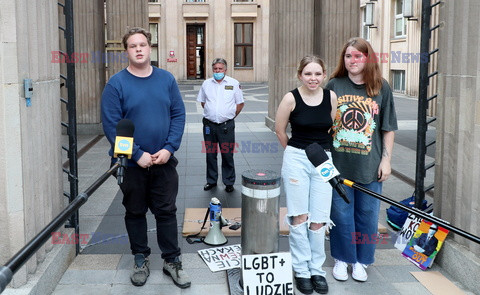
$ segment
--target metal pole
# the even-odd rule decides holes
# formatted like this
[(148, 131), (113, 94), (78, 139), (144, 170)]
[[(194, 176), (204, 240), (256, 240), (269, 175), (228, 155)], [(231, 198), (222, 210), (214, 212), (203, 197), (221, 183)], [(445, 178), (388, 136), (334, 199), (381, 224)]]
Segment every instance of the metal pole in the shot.
[(416, 208), (411, 208), (389, 198), (374, 192), (357, 184), (352, 181), (345, 179), (341, 178), (343, 184), (368, 194), (380, 200), (390, 204), (398, 207), (403, 210), (421, 217), (426, 220), (430, 221), (451, 231), (461, 236), (479, 244), (480, 244), (480, 237), (474, 235), (456, 227), (439, 218), (426, 213)]
[(242, 173), (242, 208), (241, 212), (242, 228), (241, 237), (242, 255), (253, 254), (266, 254), (278, 252), (279, 242), (279, 224), (278, 220), (279, 210), (280, 182), (280, 175), (273, 171), (256, 169), (258, 170), (248, 170)]
[[(428, 62), (424, 62), (420, 63), (419, 82), (418, 112), (417, 127), (417, 139), (416, 162), (415, 189), (415, 207), (420, 209), (425, 196), (424, 184), (426, 173), (425, 164), (426, 148), (426, 133), (428, 128), (426, 119), (428, 106), (427, 93), (429, 83), (428, 70), (430, 55), (428, 55)], [(420, 52), (423, 54), (429, 54), (429, 43), (431, 34), (430, 27), (431, 7), (430, 0), (422, 0), (421, 34)]]
[(74, 198), (72, 202), (56, 217), (42, 230), (34, 237), (21, 249), (3, 266), (0, 269), (0, 293), (2, 293), (11, 280), (13, 275), (51, 236), (51, 233), (58, 228), (72, 215), (85, 203), (93, 192), (99, 187), (117, 170), (121, 163), (117, 162), (106, 172), (101, 176), (88, 188), (82, 193)]
[[(77, 144), (77, 132), (76, 109), (76, 99), (75, 76), (75, 63), (67, 63), (67, 76), (66, 85), (68, 93), (68, 101), (67, 105), (68, 115), (68, 127), (67, 131), (69, 136), (69, 147), (68, 151), (69, 165), (70, 198), (69, 200), (71, 203), (78, 194), (78, 167)], [(65, 32), (67, 57), (72, 57), (75, 51), (74, 44), (74, 30), (73, 7), (73, 0), (65, 0), (64, 12), (66, 24)], [(79, 216), (78, 211), (72, 215), (68, 226), (75, 228), (75, 234), (79, 235)], [(80, 246), (77, 242), (76, 247), (76, 254), (78, 254), (80, 250)]]

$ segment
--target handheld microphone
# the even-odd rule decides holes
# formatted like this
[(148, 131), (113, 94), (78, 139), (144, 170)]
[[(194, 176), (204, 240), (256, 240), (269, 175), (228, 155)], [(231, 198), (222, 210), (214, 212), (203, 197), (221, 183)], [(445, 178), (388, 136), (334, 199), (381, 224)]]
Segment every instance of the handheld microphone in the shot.
[(135, 127), (132, 121), (128, 119), (123, 119), (118, 122), (116, 129), (116, 135), (114, 149), (114, 157), (119, 159), (120, 165), (117, 171), (117, 180), (119, 185), (123, 182), (123, 178), (125, 174), (125, 169), (127, 165), (128, 159), (130, 159), (132, 155), (133, 145), (133, 136)]
[(325, 182), (329, 182), (330, 184), (343, 199), (346, 203), (350, 203), (345, 190), (340, 183), (342, 183), (338, 177), (340, 174), (331, 161), (323, 148), (317, 143), (312, 143), (305, 148), (306, 155), (310, 162), (315, 166), (321, 177)]

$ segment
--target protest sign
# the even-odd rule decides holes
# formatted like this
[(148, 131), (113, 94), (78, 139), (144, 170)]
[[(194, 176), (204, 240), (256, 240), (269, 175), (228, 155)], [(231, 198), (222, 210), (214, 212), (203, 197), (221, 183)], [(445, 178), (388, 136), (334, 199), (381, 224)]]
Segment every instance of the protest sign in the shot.
[(214, 248), (203, 249), (197, 251), (203, 260), (208, 266), (212, 272), (216, 272), (233, 268), (241, 268), (241, 248), (240, 244), (235, 244), (237, 245), (232, 245)]
[(279, 295), (294, 295), (294, 287), (292, 279), (292, 275), (291, 254), (287, 252), (285, 253), (275, 253), (267, 254), (245, 255), (242, 256), (242, 273), (244, 292), (245, 295), (278, 294)]
[(405, 257), (422, 270), (425, 270), (431, 266), (438, 252), (441, 248), (449, 231), (442, 227), (436, 225), (431, 222), (424, 220), (422, 220), (417, 230), (406, 246), (402, 254)]
[(401, 251), (402, 251), (406, 248), (405, 247), (410, 240), (412, 236), (413, 236), (422, 220), (422, 218), (411, 213), (410, 213), (407, 218), (397, 238), (395, 243), (395, 247)]

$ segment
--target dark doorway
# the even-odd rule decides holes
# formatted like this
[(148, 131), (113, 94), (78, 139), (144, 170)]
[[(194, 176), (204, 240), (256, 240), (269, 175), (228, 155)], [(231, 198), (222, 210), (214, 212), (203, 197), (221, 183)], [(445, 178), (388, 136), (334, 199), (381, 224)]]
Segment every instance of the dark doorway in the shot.
[(187, 79), (205, 79), (205, 24), (187, 24)]

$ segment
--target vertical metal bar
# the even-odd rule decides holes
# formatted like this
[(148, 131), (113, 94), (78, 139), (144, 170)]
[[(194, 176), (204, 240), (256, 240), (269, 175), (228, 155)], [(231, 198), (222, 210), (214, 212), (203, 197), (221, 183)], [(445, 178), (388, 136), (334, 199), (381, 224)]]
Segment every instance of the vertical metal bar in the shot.
[[(428, 70), (430, 55), (428, 57), (428, 62), (420, 63), (419, 82), (418, 112), (417, 131), (417, 143), (416, 164), (415, 187), (415, 207), (420, 209), (425, 197), (424, 184), (426, 173), (425, 167), (426, 145), (426, 134), (428, 126), (426, 120), (428, 104), (427, 97), (427, 92), (429, 83)], [(421, 54), (429, 52), (429, 43), (431, 35), (430, 26), (431, 10), (432, 12), (430, 1), (432, 0), (422, 0), (421, 34), (420, 50)]]
[[(75, 70), (75, 63), (67, 63), (67, 76), (66, 85), (68, 93), (68, 102), (67, 107), (69, 124), (68, 124), (69, 148), (68, 154), (70, 170), (69, 180), (70, 184), (70, 203), (78, 194), (78, 180), (77, 135), (76, 108)], [(69, 57), (73, 56), (74, 50), (74, 30), (73, 7), (73, 0), (65, 0), (65, 5), (64, 12), (66, 20), (66, 28), (65, 32), (66, 44), (66, 50)], [(75, 233), (78, 237), (79, 231), (79, 224), (78, 209), (71, 217), (69, 221), (69, 226), (75, 228)], [(76, 254), (78, 254), (80, 250), (80, 246), (77, 242), (76, 247)]]

